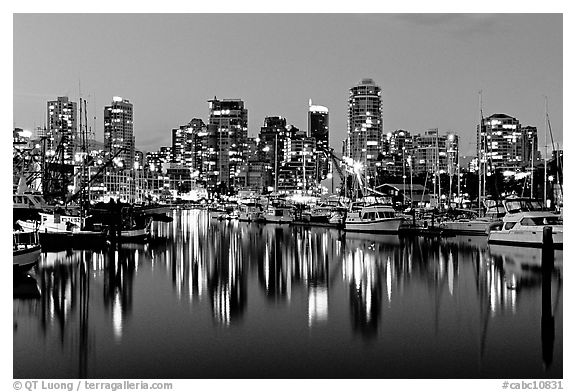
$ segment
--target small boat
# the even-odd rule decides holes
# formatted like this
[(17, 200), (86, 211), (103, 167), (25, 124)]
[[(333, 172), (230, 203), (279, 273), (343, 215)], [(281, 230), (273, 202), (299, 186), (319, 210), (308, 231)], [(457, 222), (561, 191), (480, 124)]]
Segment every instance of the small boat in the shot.
[(121, 241), (126, 242), (136, 242), (145, 241), (150, 238), (150, 228), (152, 220), (150, 217), (139, 224), (135, 224), (129, 228), (122, 228), (120, 234)]
[(104, 226), (96, 224), (92, 225), (91, 230), (82, 229), (85, 225), (86, 218), (74, 215), (69, 215), (56, 212), (52, 213), (39, 213), (40, 217), (40, 221), (17, 221), (17, 224), (26, 231), (37, 231), (40, 244), (43, 248), (59, 249), (64, 248), (82, 249), (100, 247), (106, 245), (107, 235), (107, 231)]
[(240, 204), (239, 207), (238, 217), (239, 221), (249, 222), (253, 222), (258, 220), (262, 213), (261, 206), (255, 203), (251, 203), (249, 204)]
[(344, 229), (348, 231), (355, 231), (381, 233), (398, 233), (400, 227), (404, 221), (404, 217), (398, 216), (393, 208), (389, 205), (375, 204), (360, 207), (347, 212), (346, 216)]
[(552, 227), (552, 237), (555, 248), (563, 248), (563, 226), (559, 215), (548, 211), (521, 211), (519, 212), (509, 213), (504, 217), (503, 222), (500, 228), (490, 231), (488, 239), (489, 243), (519, 246), (541, 247), (543, 243), (543, 233), (546, 226)]
[(292, 207), (287, 205), (270, 205), (265, 212), (261, 215), (260, 221), (267, 223), (281, 224), (285, 223), (289, 223), (293, 221)]
[(294, 218), (292, 223), (297, 225), (314, 226), (329, 227), (340, 228), (344, 226), (344, 217), (346, 213), (346, 209), (343, 207), (337, 207), (329, 205), (318, 205), (303, 209), (297, 209), (294, 213)]
[(461, 218), (459, 219), (442, 222), (438, 226), (447, 233), (457, 234), (480, 235), (486, 235), (490, 232), (491, 228), (495, 227), (500, 224), (501, 220), (495, 220), (488, 218), (478, 218), (474, 219), (466, 218)]
[(34, 266), (38, 261), (41, 251), (41, 247), (38, 238), (37, 232), (29, 231), (13, 231), (13, 267), (15, 272), (25, 272)]
[[(439, 226), (445, 233), (452, 234), (481, 235), (488, 235), (491, 230), (501, 224), (502, 218), (506, 213), (506, 209), (501, 200), (488, 199), (484, 200), (485, 212), (483, 217), (473, 216), (468, 216), (458, 217), (455, 219), (445, 221), (440, 223)], [(459, 210), (460, 215), (468, 215), (477, 214), (477, 212), (466, 210)]]

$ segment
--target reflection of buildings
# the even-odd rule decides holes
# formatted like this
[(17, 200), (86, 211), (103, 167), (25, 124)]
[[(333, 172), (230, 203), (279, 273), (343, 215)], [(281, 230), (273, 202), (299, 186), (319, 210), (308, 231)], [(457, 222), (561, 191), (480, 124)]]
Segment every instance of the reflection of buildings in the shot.
[(138, 252), (134, 252), (128, 249), (122, 249), (116, 250), (112, 249), (104, 255), (104, 282), (103, 286), (104, 294), (104, 304), (105, 308), (111, 308), (114, 337), (118, 342), (122, 340), (123, 325), (132, 308), (133, 298), (133, 286), (138, 260)]
[(359, 331), (364, 337), (372, 337), (376, 336), (378, 329), (378, 325), (381, 313), (382, 291), (382, 276), (381, 265), (376, 259), (375, 253), (368, 249), (357, 248), (351, 250), (346, 254), (343, 269), (344, 277), (349, 286), (351, 315), (354, 329)]

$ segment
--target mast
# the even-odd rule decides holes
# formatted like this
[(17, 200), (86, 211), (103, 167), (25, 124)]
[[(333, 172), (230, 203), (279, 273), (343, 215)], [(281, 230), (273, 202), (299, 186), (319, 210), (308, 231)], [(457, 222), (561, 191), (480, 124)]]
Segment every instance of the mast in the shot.
[(545, 125), (544, 132), (545, 136), (544, 151), (544, 192), (543, 196), (544, 204), (544, 208), (547, 208), (547, 131), (547, 126), (546, 122), (548, 110), (548, 99), (546, 95), (545, 97)]
[(482, 111), (482, 89), (479, 92), (479, 99), (480, 117), (478, 130), (477, 145), (478, 181), (478, 211), (479, 217), (481, 214), (481, 206), (482, 184), (482, 161), (481, 157), (482, 147), (481, 149), (482, 143), (482, 124), (483, 120)]

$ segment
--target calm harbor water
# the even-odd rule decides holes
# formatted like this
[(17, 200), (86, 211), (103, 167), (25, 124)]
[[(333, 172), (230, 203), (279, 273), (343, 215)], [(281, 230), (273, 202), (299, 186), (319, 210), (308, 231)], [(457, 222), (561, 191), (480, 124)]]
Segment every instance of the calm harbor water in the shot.
[(562, 251), (556, 251), (551, 279), (547, 280), (540, 269), (541, 249), (487, 245), (485, 237), (458, 237), (439, 239), (401, 239), (396, 236), (344, 233), (331, 229), (265, 225), (210, 220), (204, 211), (174, 211), (174, 223), (155, 223), (152, 242), (141, 245), (124, 244), (118, 250), (45, 252), (38, 266), (25, 277), (14, 278), (13, 327), (14, 378), (433, 378), (562, 378), (563, 330)]

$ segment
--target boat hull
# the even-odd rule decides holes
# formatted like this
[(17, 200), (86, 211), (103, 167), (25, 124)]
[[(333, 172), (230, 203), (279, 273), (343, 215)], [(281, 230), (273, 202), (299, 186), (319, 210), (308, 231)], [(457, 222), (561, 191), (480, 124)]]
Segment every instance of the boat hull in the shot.
[(291, 217), (268, 215), (265, 214), (262, 218), (262, 222), (266, 223), (275, 224), (287, 224), (293, 222), (293, 218)]
[(141, 229), (127, 230), (122, 230), (120, 234), (121, 241), (128, 242), (142, 242), (148, 240), (149, 236), (150, 236), (150, 232), (148, 228)]
[(384, 219), (368, 220), (346, 220), (344, 228), (347, 231), (367, 232), (382, 233), (398, 233), (400, 227), (405, 220), (402, 218), (382, 218)]
[[(494, 244), (498, 244), (514, 246), (543, 247), (543, 230), (512, 230), (507, 232), (495, 231), (490, 232), (488, 242)], [(563, 249), (563, 231), (554, 231), (552, 234), (554, 248)]]
[(41, 245), (36, 245), (25, 249), (13, 250), (13, 265), (14, 271), (23, 272), (27, 271), (35, 265), (38, 261), (40, 256), (41, 250)]
[(491, 227), (495, 224), (497, 224), (497, 222), (475, 220), (465, 220), (461, 221), (452, 221), (444, 222), (439, 225), (442, 230), (447, 233), (454, 234), (479, 235), (488, 235)]

